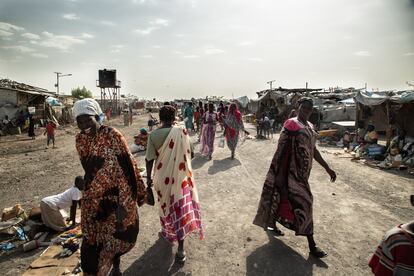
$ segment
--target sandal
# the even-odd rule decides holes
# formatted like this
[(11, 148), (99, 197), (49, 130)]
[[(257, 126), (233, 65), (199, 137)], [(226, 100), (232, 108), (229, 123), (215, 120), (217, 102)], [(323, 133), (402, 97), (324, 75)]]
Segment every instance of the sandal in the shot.
[(121, 276), (123, 275), (119, 267), (117, 268), (113, 268), (111, 274), (113, 276)]
[(270, 231), (274, 233), (276, 237), (277, 236), (283, 236), (285, 235), (284, 232), (277, 227), (273, 228), (269, 227), (268, 226), (266, 231)]
[(317, 258), (323, 258), (327, 256), (328, 254), (319, 248), (317, 247), (314, 248), (308, 253)]
[(186, 260), (186, 255), (185, 251), (177, 251), (176, 256), (175, 254), (176, 261), (178, 261), (180, 263), (184, 264)]

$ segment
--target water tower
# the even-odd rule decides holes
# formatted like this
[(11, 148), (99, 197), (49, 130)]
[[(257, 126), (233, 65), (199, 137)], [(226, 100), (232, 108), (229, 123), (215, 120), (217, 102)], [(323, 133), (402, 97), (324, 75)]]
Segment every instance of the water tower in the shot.
[(112, 114), (120, 114), (120, 108), (121, 110), (120, 101), (120, 95), (121, 81), (117, 80), (116, 75), (116, 70), (110, 70), (104, 69), (99, 71), (99, 78), (97, 81), (97, 87), (99, 87), (101, 92), (101, 107), (105, 113), (108, 109), (112, 109)]

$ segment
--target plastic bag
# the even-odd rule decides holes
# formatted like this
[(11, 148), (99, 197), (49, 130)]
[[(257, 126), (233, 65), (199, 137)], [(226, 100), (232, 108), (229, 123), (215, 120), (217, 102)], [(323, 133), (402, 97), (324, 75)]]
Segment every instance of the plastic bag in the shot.
[(219, 141), (219, 145), (218, 145), (220, 148), (224, 148), (225, 144), (225, 141), (224, 137), (221, 137)]

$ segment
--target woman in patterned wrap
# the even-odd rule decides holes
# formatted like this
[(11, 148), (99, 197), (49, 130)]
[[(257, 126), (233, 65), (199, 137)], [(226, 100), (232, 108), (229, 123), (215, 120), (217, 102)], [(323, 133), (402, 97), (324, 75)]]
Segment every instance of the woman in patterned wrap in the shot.
[(234, 159), (235, 153), (239, 138), (240, 130), (244, 131), (247, 135), (248, 132), (244, 130), (244, 125), (243, 123), (241, 114), (237, 107), (237, 103), (232, 103), (230, 106), (228, 114), (224, 121), (225, 125), (225, 136), (227, 143), (229, 150), (230, 148), (231, 154), (231, 159)]
[(218, 116), (216, 112), (214, 112), (214, 107), (213, 103), (209, 103), (208, 106), (208, 110), (204, 112), (202, 119), (202, 123), (201, 144), (201, 154), (208, 157), (210, 161), (212, 159), (212, 155), (214, 151), (214, 143), (216, 131), (216, 127), (218, 120)]
[(257, 213), (253, 223), (258, 226), (262, 227), (266, 230), (271, 230), (277, 235), (284, 235), (282, 231), (277, 228), (276, 221), (289, 229), (295, 231), (296, 235), (302, 235), (307, 237), (310, 253), (314, 256), (320, 258), (324, 257), (328, 254), (317, 247), (313, 237), (313, 216), (312, 212), (313, 198), (308, 181), (312, 165), (313, 158), (324, 167), (331, 178), (332, 182), (336, 180), (336, 173), (328, 166), (315, 146), (316, 139), (317, 135), (312, 124), (308, 121), (313, 109), (313, 103), (311, 99), (303, 97), (299, 103), (298, 116), (287, 120), (285, 123), (278, 142), (278, 147), (273, 159), (265, 181)]
[(73, 109), (80, 132), (76, 137), (76, 147), (83, 167), (85, 171), (85, 187), (81, 207), (81, 226), (83, 234), (83, 239), (81, 249), (81, 266), (85, 275), (107, 275), (113, 265), (113, 275), (121, 275), (120, 264), (120, 257), (134, 247), (139, 230), (139, 222), (137, 206), (144, 204), (146, 191), (138, 170), (136, 161), (130, 153), (125, 138), (118, 130), (99, 124), (101, 112), (98, 102), (92, 99), (84, 99), (76, 102)]
[[(193, 175), (191, 164), (191, 159), (193, 156), (193, 149), (187, 129), (175, 125), (175, 111), (174, 107), (168, 105), (162, 107), (159, 112), (159, 115), (162, 126), (150, 134), (148, 144), (146, 155), (147, 173), (147, 185), (151, 186), (152, 182), (157, 195), (160, 220), (162, 229), (160, 235), (165, 239), (171, 243), (178, 242), (178, 250), (176, 256), (177, 261), (184, 263), (187, 257), (184, 250), (184, 241), (188, 234), (195, 232), (199, 234), (201, 240), (203, 237), (203, 232), (201, 223), (200, 208), (200, 204), (198, 198), (197, 187)], [(152, 179), (152, 174), (154, 166), (154, 178)]]

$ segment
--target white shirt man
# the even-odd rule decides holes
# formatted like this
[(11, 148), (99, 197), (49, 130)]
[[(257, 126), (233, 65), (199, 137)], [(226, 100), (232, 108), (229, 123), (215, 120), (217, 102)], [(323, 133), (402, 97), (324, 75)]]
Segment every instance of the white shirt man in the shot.
[(65, 220), (61, 214), (60, 210), (70, 208), (70, 218), (73, 227), (75, 225), (76, 211), (77, 206), (82, 196), (81, 190), (83, 190), (83, 181), (82, 177), (77, 176), (75, 180), (75, 185), (70, 188), (62, 193), (55, 195), (49, 196), (42, 199), (40, 204), (41, 210), (42, 220), (45, 225), (50, 228), (58, 232), (65, 231), (67, 227)]

